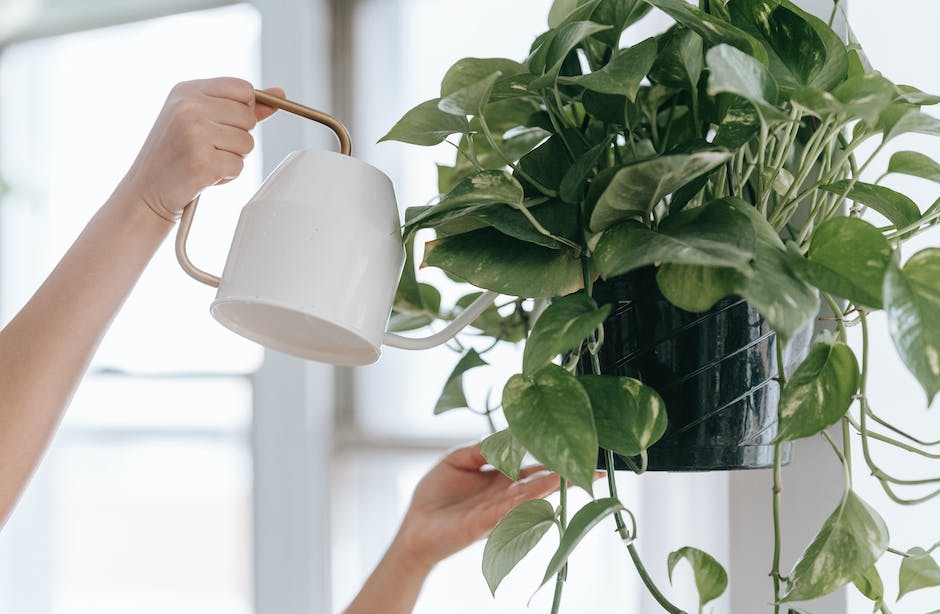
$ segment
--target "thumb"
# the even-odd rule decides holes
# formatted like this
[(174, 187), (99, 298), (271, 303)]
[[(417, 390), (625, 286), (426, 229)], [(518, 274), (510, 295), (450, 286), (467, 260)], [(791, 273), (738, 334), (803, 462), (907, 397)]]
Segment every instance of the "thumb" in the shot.
[[(260, 122), (269, 117), (278, 109), (259, 103), (254, 106), (254, 112), (256, 120)], [(267, 88), (261, 91), (265, 92), (281, 98), (285, 98), (285, 92), (282, 88), (275, 87), (271, 88)]]

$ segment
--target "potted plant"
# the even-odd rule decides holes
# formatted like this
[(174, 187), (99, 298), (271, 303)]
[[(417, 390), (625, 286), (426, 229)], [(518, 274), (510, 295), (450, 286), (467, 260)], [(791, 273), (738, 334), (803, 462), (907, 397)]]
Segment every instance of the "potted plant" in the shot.
[[(506, 382), (500, 404), (509, 426), (483, 441), (484, 456), (498, 469), (514, 478), (526, 452), (562, 476), (560, 507), (536, 500), (511, 510), (487, 541), (482, 568), (492, 591), (553, 525), (561, 538), (542, 581), (557, 580), (553, 611), (558, 610), (568, 557), (588, 530), (611, 514), (644, 583), (666, 612), (681, 612), (653, 583), (635, 550), (636, 523), (617, 497), (614, 468), (685, 470), (772, 467), (776, 546), (769, 558), (774, 612), (853, 583), (882, 611), (888, 612), (875, 563), (889, 549), (887, 525), (853, 490), (849, 463), (862, 459), (893, 500), (913, 504), (898, 489), (939, 480), (902, 480), (881, 471), (868, 449), (872, 438), (929, 458), (924, 443), (874, 413), (866, 396), (869, 313), (884, 308), (899, 356), (923, 386), (929, 404), (940, 387), (940, 249), (924, 249), (901, 264), (901, 245), (940, 219), (940, 201), (922, 210), (907, 196), (861, 177), (887, 143), (908, 131), (940, 135), (940, 121), (920, 110), (940, 99), (889, 80), (872, 68), (856, 41), (844, 42), (827, 23), (782, 0), (595, 0), (555, 0), (549, 14), (549, 29), (534, 41), (527, 59), (464, 58), (444, 75), (440, 96), (410, 109), (383, 139), (429, 146), (447, 141), (457, 149), (454, 165), (439, 167), (439, 196), (433, 204), (407, 209), (403, 231), (408, 256), (391, 323), (401, 331), (452, 318), (477, 295), (470, 293), (452, 307), (442, 306), (439, 290), (415, 277), (416, 233), (433, 228), (437, 237), (423, 246), (423, 266), (439, 267), (452, 278), (508, 296), (473, 323), (492, 342), (525, 342), (521, 371)], [(780, 470), (792, 439), (826, 437), (845, 474), (844, 496), (791, 570), (785, 574), (780, 561)], [(725, 590), (728, 576), (712, 556), (689, 546), (668, 555), (669, 573), (681, 559), (693, 565), (702, 608)], [(902, 591), (940, 584), (940, 569), (926, 548), (900, 554)], [(462, 375), (487, 363), (477, 349), (465, 350), (445, 385), (435, 413), (466, 406)], [(675, 22), (657, 37), (621, 47), (623, 31), (656, 7)], [(887, 171), (938, 180), (940, 165), (919, 152), (893, 154)], [(608, 471), (608, 491), (574, 513), (566, 508), (568, 482), (591, 492), (597, 458)], [(846, 343), (849, 325), (863, 331), (859, 356)], [(813, 330), (822, 303), (832, 312), (831, 327)], [(860, 144), (878, 143), (870, 157), (857, 158)], [(842, 430), (839, 444), (829, 434), (833, 427)], [(851, 444), (860, 435), (861, 456)]]

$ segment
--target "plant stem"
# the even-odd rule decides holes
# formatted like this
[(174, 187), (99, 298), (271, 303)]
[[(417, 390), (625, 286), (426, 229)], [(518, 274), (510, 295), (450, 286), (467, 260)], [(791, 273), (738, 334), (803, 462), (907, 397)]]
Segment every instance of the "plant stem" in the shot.
[[(773, 490), (773, 517), (774, 545), (771, 574), (774, 587), (774, 614), (779, 614), (780, 608), (781, 577), (780, 572), (781, 546), (781, 519), (780, 508), (781, 494), (783, 490), (781, 470), (782, 460), (782, 444), (778, 443), (774, 445)], [(779, 384), (781, 391), (786, 382), (786, 376), (783, 353), (783, 344), (778, 335), (775, 342)]]
[[(641, 560), (633, 542), (637, 536), (629, 534), (621, 512), (614, 512), (614, 517), (617, 531), (621, 538), (627, 545), (628, 551), (642, 581), (655, 600), (670, 614), (686, 614), (685, 612), (671, 603), (659, 590), (646, 570)], [(615, 499), (619, 500), (615, 478), (615, 467), (613, 451), (604, 449), (604, 456), (605, 466), (607, 473), (607, 480), (610, 496)], [(589, 260), (582, 256), (582, 272), (584, 284), (584, 291), (587, 296), (592, 297), (593, 286)], [(597, 351), (599, 347), (599, 342), (590, 354), (590, 365), (591, 373), (595, 375), (601, 375), (601, 369)]]
[[(558, 614), (560, 606), (563, 589), (567, 576), (567, 561), (557, 574), (551, 614)], [(563, 535), (567, 527), (567, 481), (563, 476), (560, 480), (560, 486), (559, 490), (560, 498), (559, 511), (560, 509), (559, 519), (561, 531)]]

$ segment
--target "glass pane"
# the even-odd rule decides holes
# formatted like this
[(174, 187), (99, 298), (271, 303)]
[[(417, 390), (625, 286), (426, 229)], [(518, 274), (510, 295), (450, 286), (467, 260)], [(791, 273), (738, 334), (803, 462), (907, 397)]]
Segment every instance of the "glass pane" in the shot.
[(157, 611), (238, 613), (251, 611), (251, 506), (252, 473), (249, 434), (252, 394), (249, 382), (240, 378), (136, 381), (128, 378), (92, 377), (80, 391), (59, 435), (26, 493), (0, 537), (0, 614), (79, 614), (85, 612)]
[[(5, 48), (0, 65), (0, 173), (11, 189), (2, 202), (2, 319), (7, 320), (29, 297), (97, 208), (106, 200), (135, 157), (171, 87), (179, 81), (221, 75), (238, 76), (257, 83), (260, 27), (258, 13), (248, 4), (33, 41)], [(207, 313), (215, 291), (191, 280), (178, 268), (170, 239), (160, 250), (112, 328), (94, 362), (98, 365), (145, 371), (251, 371), (261, 362), (261, 349), (218, 326)], [(248, 156), (243, 176), (233, 183), (208, 190), (190, 241), (193, 261), (206, 270), (220, 272), (236, 220), (238, 206), (246, 202), (260, 182), (260, 155)]]
[[(874, 4), (858, 0), (849, 3), (849, 22), (875, 68), (897, 83), (910, 84), (932, 93), (940, 92), (940, 72), (925, 69), (924, 58), (933, 57), (936, 35), (934, 24), (940, 19), (940, 5), (909, 0), (893, 1), (890, 11), (881, 10)], [(884, 313), (877, 313), (870, 318), (870, 378), (867, 392), (876, 413), (905, 431), (927, 439), (940, 439), (936, 408), (924, 410), (925, 396), (921, 387), (901, 362), (891, 340)], [(936, 520), (940, 514), (940, 500), (917, 506), (897, 506), (889, 500), (864, 463), (856, 462), (854, 488), (882, 514), (891, 531), (891, 543), (905, 550), (915, 546), (929, 548), (935, 541)], [(886, 556), (878, 563), (892, 611), (901, 613), (934, 611), (940, 601), (940, 589), (934, 587), (907, 594), (896, 610), (892, 600), (898, 593), (899, 556)], [(873, 441), (871, 451), (874, 462), (893, 475), (905, 479), (932, 478), (936, 472), (912, 455)], [(914, 149), (940, 161), (940, 142), (935, 137), (904, 135), (892, 141), (869, 170), (866, 180), (874, 181), (885, 169), (892, 152)], [(908, 195), (924, 210), (940, 195), (936, 184), (924, 180), (893, 174), (883, 180), (882, 184)], [(940, 232), (933, 230), (918, 237), (905, 246), (903, 255), (905, 259), (924, 248), (940, 246)], [(849, 611), (856, 612), (871, 605), (854, 590), (849, 590)], [(916, 497), (928, 494), (928, 489), (898, 487), (901, 496)], [(851, 328), (857, 353), (861, 351), (860, 331)], [(938, 116), (937, 107), (925, 107), (925, 112)], [(871, 147), (858, 158), (863, 162), (871, 152)]]

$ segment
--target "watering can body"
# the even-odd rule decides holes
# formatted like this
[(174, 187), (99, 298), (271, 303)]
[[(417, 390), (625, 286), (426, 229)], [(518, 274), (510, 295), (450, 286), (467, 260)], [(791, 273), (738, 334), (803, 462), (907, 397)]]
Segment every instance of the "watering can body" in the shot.
[(256, 90), (256, 100), (329, 125), (339, 137), (342, 153), (310, 149), (292, 152), (271, 173), (241, 213), (221, 278), (196, 268), (187, 257), (186, 243), (199, 198), (184, 209), (176, 241), (176, 254), (183, 269), (196, 280), (219, 289), (209, 310), (216, 320), (233, 331), (264, 346), (299, 357), (338, 365), (355, 366), (369, 364), (379, 359), (382, 344), (411, 350), (431, 348), (447, 341), (489, 307), (498, 295), (487, 291), (442, 330), (425, 338), (408, 338), (385, 332), (405, 257), (398, 208), (391, 180), (383, 172), (349, 155), (349, 134), (335, 118), (301, 105)]

